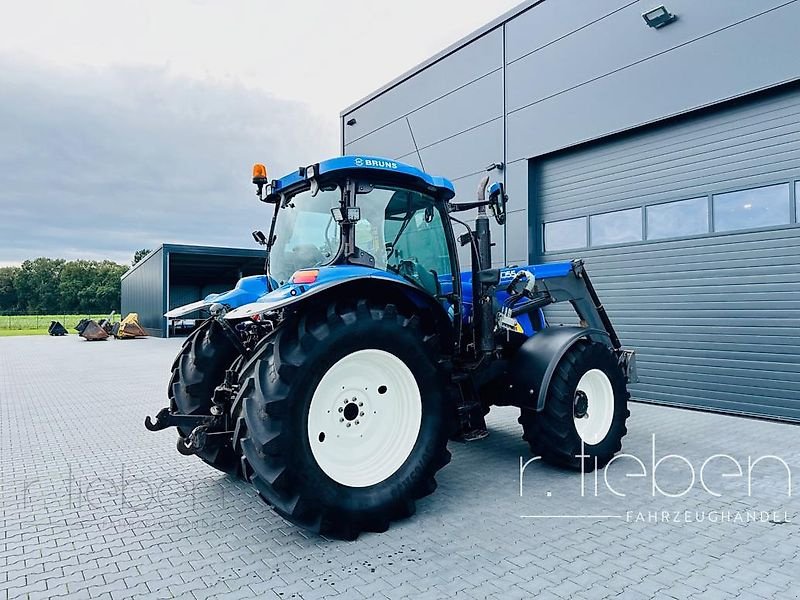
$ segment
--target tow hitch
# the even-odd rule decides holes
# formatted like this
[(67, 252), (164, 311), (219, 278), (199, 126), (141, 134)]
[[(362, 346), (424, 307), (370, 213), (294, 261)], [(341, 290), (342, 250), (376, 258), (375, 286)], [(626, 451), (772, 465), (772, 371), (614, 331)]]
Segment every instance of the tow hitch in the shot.
[(191, 433), (187, 437), (179, 436), (177, 448), (182, 455), (193, 455), (204, 448), (210, 435), (231, 434), (224, 430), (224, 420), (223, 416), (203, 415), (189, 415), (170, 412), (170, 407), (165, 407), (158, 412), (154, 420), (147, 416), (144, 423), (146, 428), (151, 431), (159, 431), (173, 426), (185, 429), (191, 429)]
[(235, 371), (227, 370), (223, 383), (215, 389), (209, 415), (192, 415), (173, 412), (170, 407), (165, 407), (158, 412), (154, 419), (149, 416), (145, 417), (144, 426), (150, 431), (157, 431), (172, 427), (192, 431), (187, 437), (179, 436), (177, 448), (180, 453), (186, 455), (192, 455), (203, 449), (209, 441), (209, 437), (226, 436), (230, 437), (233, 433), (227, 426), (227, 408), (237, 388), (235, 381)]
[(210, 415), (188, 415), (171, 412), (170, 407), (165, 407), (158, 412), (153, 421), (149, 415), (145, 419), (145, 427), (150, 431), (159, 431), (171, 427), (182, 427), (195, 429), (200, 426), (206, 426), (211, 424), (215, 418)]

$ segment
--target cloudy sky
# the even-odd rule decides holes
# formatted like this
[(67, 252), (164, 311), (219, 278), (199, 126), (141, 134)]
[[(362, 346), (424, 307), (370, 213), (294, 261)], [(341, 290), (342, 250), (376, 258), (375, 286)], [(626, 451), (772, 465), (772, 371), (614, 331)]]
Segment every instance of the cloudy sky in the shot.
[(164, 0), (116, 2), (104, 0), (6, 2), (0, 24), (0, 266), (39, 256), (130, 261), (134, 250), (167, 242), (252, 246), (249, 231), (265, 225), (266, 209), (257, 203), (249, 179), (252, 162), (266, 162), (271, 175), (279, 176), (292, 169), (338, 153), (338, 117), (340, 110), (517, 4), (516, 0), (407, 0), (395, 3), (360, 0), (310, 0), (300, 3), (271, 0)]

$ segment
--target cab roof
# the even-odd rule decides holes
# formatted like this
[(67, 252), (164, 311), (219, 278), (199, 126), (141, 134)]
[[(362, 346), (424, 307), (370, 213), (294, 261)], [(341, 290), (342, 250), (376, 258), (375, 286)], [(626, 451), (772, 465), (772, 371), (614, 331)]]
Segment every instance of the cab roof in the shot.
[(443, 200), (450, 200), (456, 195), (452, 182), (445, 178), (431, 175), (413, 166), (390, 159), (372, 156), (356, 155), (347, 155), (326, 160), (316, 164), (303, 167), (279, 179), (272, 181), (270, 195), (285, 192), (291, 192), (296, 187), (300, 188), (305, 187), (306, 182), (315, 177), (323, 181), (327, 178), (338, 178), (350, 175), (369, 181), (384, 182), (425, 192)]

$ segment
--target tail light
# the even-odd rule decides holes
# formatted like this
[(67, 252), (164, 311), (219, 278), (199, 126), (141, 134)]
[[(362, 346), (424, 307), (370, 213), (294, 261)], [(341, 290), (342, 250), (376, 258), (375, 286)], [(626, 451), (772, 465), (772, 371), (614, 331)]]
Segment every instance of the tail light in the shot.
[(297, 284), (309, 284), (313, 283), (317, 280), (319, 273), (319, 269), (303, 269), (295, 272), (291, 279), (292, 283)]

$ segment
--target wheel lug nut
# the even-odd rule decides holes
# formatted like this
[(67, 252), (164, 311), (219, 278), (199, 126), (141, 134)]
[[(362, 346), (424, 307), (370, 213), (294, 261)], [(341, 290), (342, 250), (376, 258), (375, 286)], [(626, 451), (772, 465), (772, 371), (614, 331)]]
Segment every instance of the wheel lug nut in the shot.
[(342, 418), (340, 418), (339, 421), (342, 422), (345, 420)]
[(359, 406), (363, 406), (363, 402), (359, 402), (358, 404)]
[(356, 419), (355, 424), (358, 425), (359, 423), (358, 419), (357, 421)]
[(343, 412), (343, 407), (339, 407), (338, 412), (341, 412), (339, 413)]
[(363, 417), (365, 413), (362, 411), (361, 413), (360, 411), (360, 416)]
[(349, 421), (346, 425), (347, 427), (351, 427), (351, 423)]

